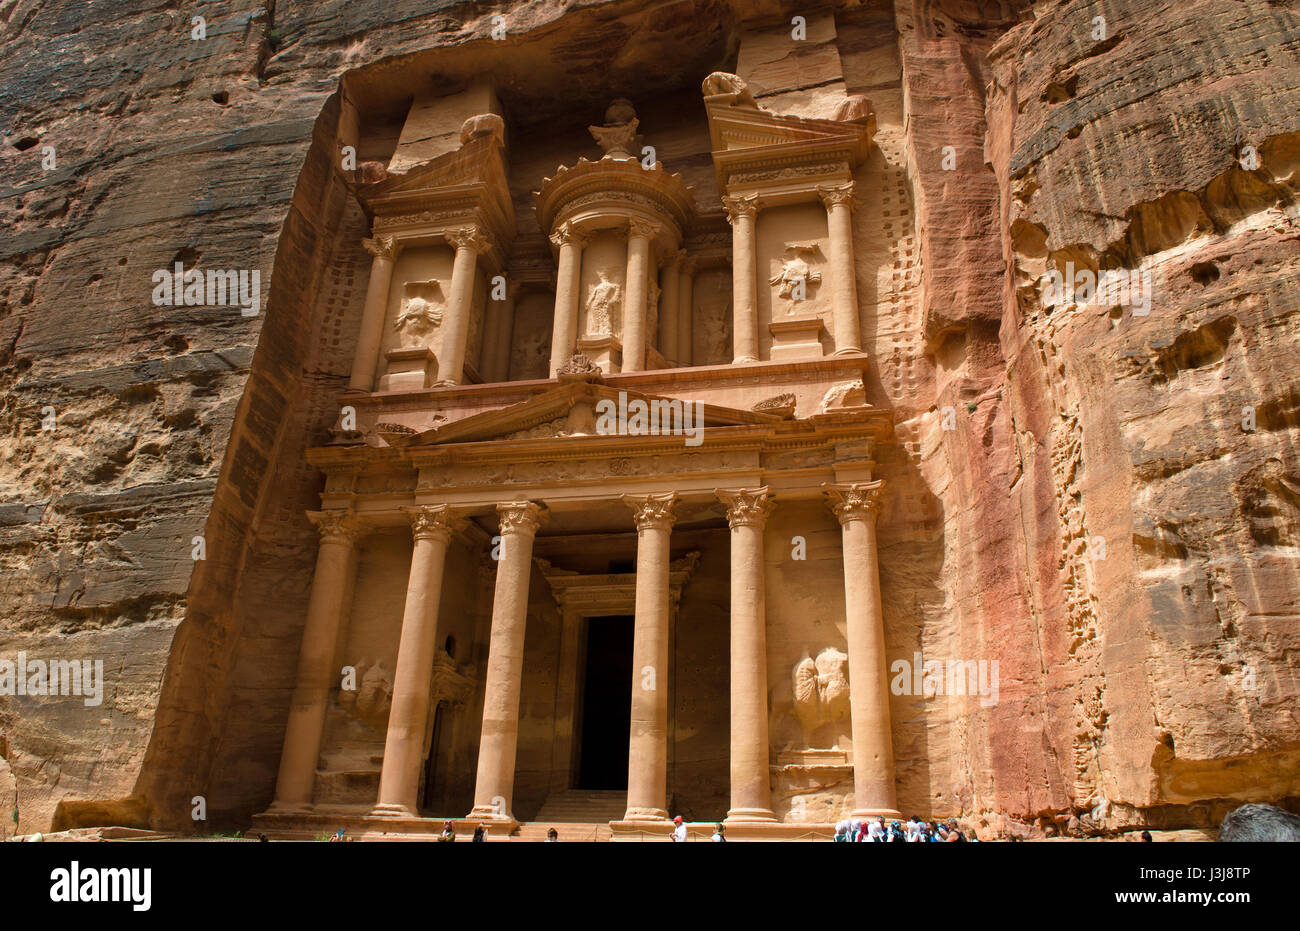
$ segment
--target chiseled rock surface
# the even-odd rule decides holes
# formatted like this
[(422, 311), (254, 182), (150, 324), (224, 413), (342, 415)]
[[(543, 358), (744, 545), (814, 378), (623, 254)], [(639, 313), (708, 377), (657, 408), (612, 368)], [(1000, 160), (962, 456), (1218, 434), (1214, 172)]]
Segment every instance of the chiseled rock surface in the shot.
[[(1300, 17), (1293, 2), (1207, 0), (1189, 4), (1063, 0), (1012, 4), (993, 22), (961, 0), (874, 1), (810, 20), (809, 45), (789, 59), (779, 52), (780, 4), (705, 2), (674, 9), (636, 2), (520, 5), (505, 14), (513, 40), (493, 72), (517, 84), (533, 69), (654, 75), (668, 53), (704, 48), (683, 70), (705, 74), (754, 15), (768, 31), (739, 51), (763, 103), (784, 112), (826, 117), (845, 92), (871, 96), (880, 122), (868, 204), (858, 218), (859, 277), (877, 369), (867, 399), (895, 410), (897, 444), (879, 457), (894, 494), (880, 528), (889, 656), (999, 660), (1001, 699), (900, 697), (893, 706), (901, 806), (1020, 834), (1210, 825), (1241, 800), (1300, 797), (1300, 723), (1296, 722), (1300, 508), (1296, 168), (1300, 161)], [(270, 799), (316, 542), (303, 514), (320, 482), (299, 464), (298, 451), (325, 438), (347, 372), (366, 266), (333, 251), (337, 231), (359, 240), (366, 227), (335, 173), (341, 76), (380, 96), (422, 72), (471, 75), (493, 48), (491, 11), (458, 3), (336, 1), (279, 7), (229, 0), (196, 42), (188, 11), (146, 1), (113, 5), (61, 1), (12, 7), (0, 28), (0, 213), (8, 232), (0, 251), (0, 657), (104, 659), (104, 702), (0, 698), (0, 818), (15, 792), (21, 832), (106, 823), (187, 828), (192, 795), (206, 795), (214, 822), (240, 826)], [(1041, 279), (1050, 259), (1151, 271), (1151, 309), (1045, 305)], [(175, 263), (261, 271), (262, 311), (153, 306), (150, 275)], [(238, 603), (260, 604), (259, 628), (246, 631)], [(1260, 168), (1241, 169), (1242, 145), (1255, 146)], [(55, 146), (56, 168), (42, 170), (44, 146)], [(203, 535), (206, 560), (192, 559), (195, 535)]]

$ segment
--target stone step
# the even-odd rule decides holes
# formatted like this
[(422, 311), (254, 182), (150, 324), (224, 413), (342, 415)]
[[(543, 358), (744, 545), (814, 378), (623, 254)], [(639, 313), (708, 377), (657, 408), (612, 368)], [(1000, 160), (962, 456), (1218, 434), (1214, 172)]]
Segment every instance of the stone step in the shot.
[(555, 822), (532, 821), (521, 824), (519, 830), (509, 838), (513, 841), (530, 842), (545, 842), (547, 833), (550, 828), (556, 828), (560, 842), (606, 842), (612, 840), (612, 832), (607, 823)]
[(621, 819), (626, 810), (626, 792), (619, 790), (592, 790), (570, 789), (550, 794), (531, 823), (542, 824), (560, 823), (579, 824), (600, 824)]

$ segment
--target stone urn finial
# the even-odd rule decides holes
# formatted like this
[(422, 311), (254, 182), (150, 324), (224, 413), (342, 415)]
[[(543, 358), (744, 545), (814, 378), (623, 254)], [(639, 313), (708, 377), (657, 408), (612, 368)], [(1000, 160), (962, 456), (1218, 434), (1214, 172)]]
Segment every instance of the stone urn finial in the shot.
[(639, 124), (632, 102), (624, 98), (618, 98), (611, 102), (605, 113), (606, 124), (602, 126), (589, 126), (589, 131), (597, 143), (605, 152), (604, 158), (629, 159), (634, 157), (633, 150), (637, 148), (642, 137), (636, 132)]

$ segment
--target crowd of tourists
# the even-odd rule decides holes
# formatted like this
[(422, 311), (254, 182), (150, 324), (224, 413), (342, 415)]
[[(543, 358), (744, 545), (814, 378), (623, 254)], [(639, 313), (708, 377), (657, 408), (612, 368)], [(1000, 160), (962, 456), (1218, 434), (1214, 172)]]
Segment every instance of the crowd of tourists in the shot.
[(836, 824), (834, 840), (838, 842), (956, 842), (979, 841), (973, 833), (968, 838), (955, 821), (942, 822), (934, 821), (927, 822), (915, 816), (910, 817), (905, 824), (895, 819), (887, 823), (882, 815), (873, 820), (845, 819)]

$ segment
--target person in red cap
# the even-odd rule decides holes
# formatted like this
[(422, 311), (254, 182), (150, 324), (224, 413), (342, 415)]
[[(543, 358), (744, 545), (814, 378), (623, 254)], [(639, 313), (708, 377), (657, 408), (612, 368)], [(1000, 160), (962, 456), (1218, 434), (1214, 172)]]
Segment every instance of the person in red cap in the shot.
[(675, 842), (685, 842), (687, 839), (687, 829), (682, 816), (679, 815), (674, 818), (674, 828), (671, 839)]

